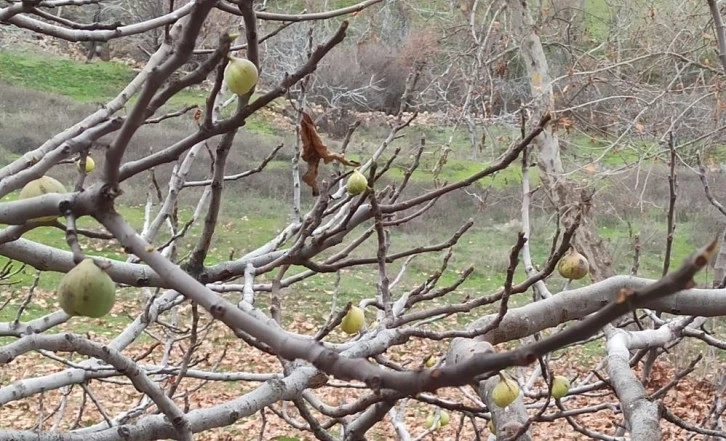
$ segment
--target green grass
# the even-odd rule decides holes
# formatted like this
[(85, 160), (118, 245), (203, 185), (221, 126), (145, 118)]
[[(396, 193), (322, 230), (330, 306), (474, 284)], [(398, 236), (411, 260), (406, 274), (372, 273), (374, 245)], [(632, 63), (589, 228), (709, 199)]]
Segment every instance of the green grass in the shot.
[[(492, 164), (487, 161), (480, 161), (461, 159), (447, 159), (445, 164), (438, 171), (434, 171), (436, 164), (434, 160), (423, 160), (421, 165), (412, 175), (412, 181), (422, 183), (430, 183), (434, 181), (451, 183), (467, 179)], [(477, 187), (483, 189), (491, 188), (500, 190), (521, 185), (522, 173), (519, 167), (513, 166), (480, 179), (476, 183)], [(389, 179), (403, 179), (407, 166), (392, 167), (391, 172), (387, 175)], [(533, 186), (539, 182), (539, 172), (533, 168), (530, 172), (530, 179)]]
[(607, 0), (590, 0), (584, 3), (585, 12), (585, 25), (589, 33), (593, 40), (599, 42), (607, 40), (608, 35), (611, 29), (610, 20), (611, 22), (611, 12)]
[(10, 152), (7, 148), (0, 143), (0, 168), (22, 157), (22, 155), (15, 153)]
[(252, 114), (246, 121), (245, 128), (251, 132), (255, 134), (268, 136), (270, 137), (274, 137), (278, 135), (274, 127), (263, 117), (258, 114)]
[(115, 96), (135, 75), (131, 68), (123, 64), (115, 62), (97, 62), (85, 64), (45, 54), (41, 56), (35, 54), (0, 51), (0, 81), (15, 85), (67, 96), (82, 102), (91, 102)]
[[(13, 85), (66, 96), (80, 102), (102, 102), (116, 96), (136, 74), (132, 68), (119, 62), (94, 61), (93, 63), (83, 63), (49, 55), (41, 56), (25, 52), (0, 51), (0, 81)], [(199, 89), (185, 89), (171, 98), (165, 107), (174, 109), (192, 105), (204, 105), (207, 94)], [(247, 123), (247, 128), (254, 133), (273, 134), (272, 128), (258, 116), (252, 116)], [(136, 98), (132, 98), (129, 103), (133, 104)], [(228, 108), (233, 110), (234, 106)]]

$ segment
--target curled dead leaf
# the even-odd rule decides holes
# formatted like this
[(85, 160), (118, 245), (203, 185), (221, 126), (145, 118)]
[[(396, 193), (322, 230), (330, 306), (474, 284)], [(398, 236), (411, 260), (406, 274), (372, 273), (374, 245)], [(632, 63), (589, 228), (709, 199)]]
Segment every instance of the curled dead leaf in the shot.
[(352, 166), (359, 166), (360, 163), (346, 159), (342, 154), (332, 152), (323, 142), (319, 135), (312, 119), (308, 113), (303, 112), (300, 127), (300, 133), (303, 149), (301, 157), (308, 165), (307, 170), (302, 179), (307, 185), (311, 187), (313, 196), (319, 195), (317, 180), (319, 165), (321, 159), (327, 164), (333, 161), (337, 161), (345, 165)]

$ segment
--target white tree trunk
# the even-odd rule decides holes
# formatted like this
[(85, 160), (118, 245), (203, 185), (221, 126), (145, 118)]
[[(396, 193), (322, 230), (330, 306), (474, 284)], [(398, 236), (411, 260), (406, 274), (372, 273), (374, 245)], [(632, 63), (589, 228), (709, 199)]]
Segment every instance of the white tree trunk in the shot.
[[(611, 259), (588, 216), (590, 195), (585, 192), (578, 194), (564, 174), (564, 168), (561, 160), (558, 135), (555, 130), (549, 129), (542, 132), (535, 140), (538, 162), (542, 181), (551, 199), (556, 206), (565, 223), (578, 211), (578, 206), (583, 208), (583, 217), (575, 241), (576, 248), (590, 260), (590, 276), (596, 281), (612, 276)], [(533, 114), (531, 119), (537, 122), (542, 114), (555, 111), (551, 77), (544, 51), (528, 8), (528, 0), (507, 0), (514, 34), (519, 43), (520, 52), (525, 64), (533, 98), (532, 107)]]

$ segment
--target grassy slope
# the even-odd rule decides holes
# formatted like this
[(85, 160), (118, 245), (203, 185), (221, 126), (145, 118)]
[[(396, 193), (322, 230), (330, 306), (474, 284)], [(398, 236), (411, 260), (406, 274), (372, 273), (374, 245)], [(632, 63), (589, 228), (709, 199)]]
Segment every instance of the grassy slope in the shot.
[[(90, 64), (77, 63), (58, 58), (28, 54), (0, 52), (0, 79), (8, 83), (63, 95), (84, 102), (98, 102), (109, 98), (126, 84), (134, 73), (123, 64), (99, 62)], [(288, 208), (278, 200), (265, 200), (253, 195), (225, 206), (219, 233), (213, 245), (208, 264), (224, 259), (233, 248), (238, 255), (263, 243), (287, 222)], [(443, 282), (452, 282), (460, 270), (473, 263), (475, 267), (475, 273), (456, 297), (495, 289), (502, 284), (506, 263), (503, 259), (517, 232), (511, 231), (502, 234), (501, 228), (482, 218), (467, 239), (457, 246), (451, 269), (443, 277)], [(481, 168), (481, 164), (467, 159), (469, 150), (464, 134), (455, 132), (451, 146), (453, 153), (438, 177), (439, 181), (452, 181), (467, 177)], [(341, 283), (342, 301), (375, 293), (375, 271), (360, 269), (344, 271)], [(398, 233), (394, 236), (394, 245), (402, 248), (411, 243), (423, 245), (442, 240), (460, 224), (457, 220), (435, 227), (436, 233), (429, 231)], [(333, 275), (321, 275), (304, 281), (299, 299), (306, 301), (317, 299), (326, 302), (332, 289)], [(480, 190), (499, 190), (518, 185), (522, 174), (517, 166), (477, 183)], [(409, 267), (403, 287), (421, 281), (438, 267), (437, 255), (418, 258)], [(66, 248), (63, 236), (51, 228), (41, 228), (26, 234), (28, 238), (62, 248)], [(417, 135), (426, 135), (428, 145), (440, 146), (447, 143), (452, 134), (449, 128), (426, 127), (418, 130)], [(629, 247), (628, 230), (610, 225), (602, 227), (603, 236), (620, 249)], [(118, 245), (86, 240), (85, 245), (96, 254), (118, 259), (124, 257)], [(414, 181), (430, 186), (433, 182), (432, 170), (436, 155), (424, 157), (421, 169), (414, 174)], [(650, 253), (643, 256), (641, 275), (657, 276), (660, 270), (659, 253)], [(674, 262), (678, 261), (692, 250), (688, 235), (677, 235), (674, 247)], [(533, 244), (534, 258), (541, 262), (546, 254), (549, 228), (545, 227), (536, 233), (544, 240)], [(144, 220), (141, 206), (127, 206), (121, 208), (132, 224), (138, 228)], [(250, 130), (272, 138), (275, 131), (258, 118), (250, 123)], [(187, 92), (170, 105), (200, 102), (203, 98), (199, 92)], [(42, 276), (40, 287), (51, 290), (61, 275), (49, 273)], [(362, 131), (357, 135), (360, 141), (374, 145), (381, 141), (375, 134)], [(181, 243), (182, 253), (191, 246), (200, 227), (195, 227)], [(628, 271), (630, 262), (627, 251), (616, 263), (619, 270)], [(34, 274), (27, 270), (19, 285), (28, 285)], [(406, 163), (392, 170), (391, 179), (399, 178)], [(28, 317), (43, 314), (44, 308), (31, 307)], [(278, 161), (273, 168), (288, 168), (288, 161)], [(9, 318), (11, 307), (0, 313), (0, 320)], [(181, 212), (182, 223), (191, 214), (188, 210)], [(392, 265), (391, 274), (395, 274), (399, 265)], [(264, 206), (273, 206), (271, 210), (259, 210)], [(321, 315), (321, 308), (313, 308), (317, 315)], [(617, 158), (607, 157), (607, 161), (618, 162)], [(654, 225), (654, 229), (663, 230), (662, 225)], [(556, 280), (553, 286), (561, 286)], [(256, 216), (247, 216), (254, 211)]]
[(0, 52), (0, 80), (15, 85), (64, 95), (79, 101), (88, 102), (110, 97), (133, 77), (133, 73), (128, 66), (116, 62), (83, 64), (70, 60), (50, 56), (25, 53)]

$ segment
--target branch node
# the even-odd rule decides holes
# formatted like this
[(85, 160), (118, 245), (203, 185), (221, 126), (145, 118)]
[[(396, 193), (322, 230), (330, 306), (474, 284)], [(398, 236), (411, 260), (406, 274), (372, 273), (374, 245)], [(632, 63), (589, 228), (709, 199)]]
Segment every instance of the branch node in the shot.
[(130, 435), (131, 436), (129, 428), (125, 426), (120, 426), (117, 431), (118, 434), (124, 439), (130, 439)]
[(59, 211), (62, 215), (66, 216), (72, 213), (71, 206), (72, 206), (70, 200), (64, 200), (59, 203), (58, 207)]
[(225, 315), (226, 309), (223, 305), (219, 304), (215, 304), (211, 306), (209, 310), (211, 314), (215, 319), (219, 319)]
[(382, 379), (379, 375), (375, 375), (366, 379), (366, 384), (369, 388), (375, 392), (376, 392), (380, 391), (382, 383)]

